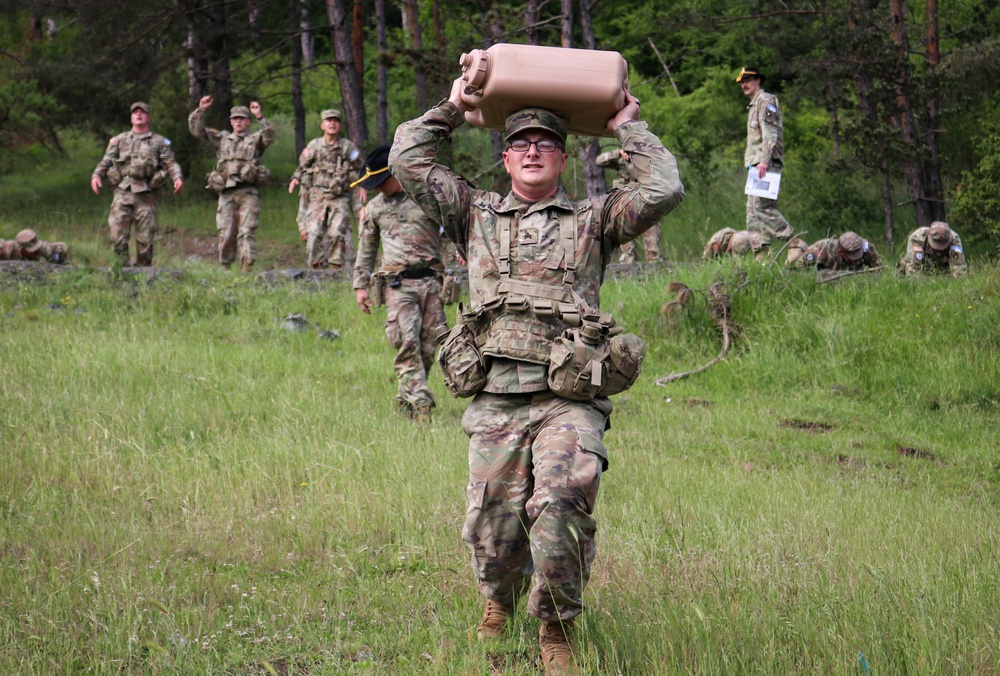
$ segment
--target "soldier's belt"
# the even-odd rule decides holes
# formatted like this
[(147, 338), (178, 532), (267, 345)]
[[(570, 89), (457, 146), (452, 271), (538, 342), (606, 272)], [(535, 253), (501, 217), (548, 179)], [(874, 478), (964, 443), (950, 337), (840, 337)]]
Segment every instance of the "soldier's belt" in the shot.
[(398, 273), (399, 277), (412, 280), (421, 279), (433, 276), (437, 274), (437, 271), (431, 268), (418, 268), (416, 269), (407, 269), (403, 270)]

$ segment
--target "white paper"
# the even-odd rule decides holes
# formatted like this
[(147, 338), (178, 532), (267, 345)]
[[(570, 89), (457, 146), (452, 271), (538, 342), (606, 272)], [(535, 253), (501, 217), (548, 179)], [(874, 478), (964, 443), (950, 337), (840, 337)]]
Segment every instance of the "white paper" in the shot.
[(780, 185), (781, 173), (766, 171), (764, 178), (758, 178), (758, 168), (755, 166), (749, 168), (747, 182), (745, 188), (745, 194), (771, 199), (777, 199)]

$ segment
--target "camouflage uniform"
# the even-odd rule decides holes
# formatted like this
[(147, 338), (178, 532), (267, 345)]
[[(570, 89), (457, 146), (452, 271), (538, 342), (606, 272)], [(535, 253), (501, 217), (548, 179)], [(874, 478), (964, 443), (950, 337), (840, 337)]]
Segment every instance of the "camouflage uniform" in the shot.
[(716, 232), (708, 241), (703, 251), (702, 258), (704, 260), (725, 255), (732, 254), (732, 240), (736, 231), (731, 228), (725, 228)]
[(106, 178), (114, 185), (114, 195), (109, 215), (110, 241), (116, 255), (127, 261), (131, 225), (135, 223), (136, 253), (136, 265), (152, 266), (154, 237), (158, 229), (157, 216), (157, 190), (165, 183), (183, 179), (181, 168), (176, 163), (169, 139), (149, 131), (138, 135), (130, 130), (112, 138), (102, 159), (91, 176), (102, 181)]
[[(783, 166), (783, 126), (782, 117), (777, 98), (761, 89), (753, 99), (748, 107), (747, 140), (744, 163), (748, 170), (763, 162), (768, 165), (768, 171), (780, 173)], [(762, 246), (767, 247), (771, 239), (787, 240), (793, 235), (793, 229), (783, 215), (777, 210), (777, 200), (748, 195), (746, 207), (746, 223), (748, 231), (760, 232)]]
[[(612, 183), (612, 189), (624, 188), (637, 182), (635, 169), (630, 160), (623, 159), (617, 149), (600, 154), (596, 161), (599, 166), (616, 170), (616, 177)], [(642, 233), (642, 238), (646, 261), (651, 262), (660, 260), (659, 241), (663, 230), (658, 222), (656, 225)], [(619, 263), (631, 264), (637, 262), (636, 244), (633, 239), (621, 245)]]
[[(511, 280), (540, 283), (561, 290), (566, 283), (592, 308), (599, 308), (599, 288), (614, 249), (652, 227), (684, 198), (675, 160), (643, 123), (630, 120), (614, 131), (635, 165), (638, 183), (593, 199), (570, 202), (561, 186), (555, 195), (528, 205), (512, 192), (504, 195), (473, 189), (436, 161), (438, 148), (465, 119), (452, 102), (443, 102), (422, 117), (399, 126), (390, 157), (391, 171), (407, 192), (461, 249), (468, 252), (471, 306), (484, 310), (480, 327), (485, 333), (486, 383), (463, 415), (463, 429), (470, 438), (468, 508), (462, 538), (472, 550), (472, 567), (482, 594), (510, 609), (530, 582), (528, 612), (547, 623), (578, 616), (595, 551), (596, 522), (593, 515), (601, 475), (608, 462), (602, 439), (613, 407), (607, 397), (575, 402), (552, 394), (547, 385), (547, 352), (563, 325), (560, 319), (543, 319), (540, 313), (518, 311), (509, 304), (488, 313), (483, 307), (504, 274)], [(569, 244), (561, 236), (561, 220), (575, 226), (574, 269), (567, 269), (565, 254)]]
[(41, 259), (58, 264), (66, 263), (67, 253), (67, 247), (65, 243), (59, 242), (52, 243), (39, 240), (33, 230), (28, 229), (19, 231), (14, 240), (0, 240), (0, 260), (37, 260)]
[(879, 256), (874, 246), (866, 240), (861, 240), (860, 250), (861, 256), (855, 260), (848, 259), (841, 244), (841, 238), (826, 238), (817, 241), (805, 249), (804, 255), (793, 263), (797, 268), (814, 267), (820, 270), (853, 270), (878, 267), (882, 264)]
[[(299, 228), (307, 230), (307, 263), (314, 268), (325, 267), (328, 263), (337, 268), (354, 265), (355, 253), (352, 240), (350, 216), (353, 211), (356, 218), (361, 206), (354, 191), (348, 188), (363, 165), (363, 159), (351, 140), (338, 138), (334, 143), (328, 143), (322, 136), (311, 141), (301, 153), (297, 168), (292, 178), (301, 182), (301, 191), (309, 193), (300, 203)], [(308, 203), (305, 212), (301, 212), (303, 203)]]
[(942, 249), (935, 248), (930, 240), (931, 227), (920, 227), (910, 234), (907, 240), (904, 254), (897, 264), (897, 271), (905, 275), (924, 273), (938, 273), (948, 272), (954, 277), (958, 277), (967, 273), (968, 269), (960, 236), (954, 231), (948, 227), (947, 231), (950, 235), (948, 245)]
[(390, 343), (397, 352), (394, 364), (398, 385), (397, 399), (401, 407), (412, 412), (432, 408), (435, 402), (427, 381), (437, 345), (436, 336), (447, 328), (445, 315), (440, 296), (440, 226), (430, 221), (417, 204), (400, 191), (390, 196), (378, 194), (367, 204), (359, 235), (359, 247), (353, 282), (354, 289), (369, 289), (380, 241), (383, 252), (379, 275), (390, 280), (384, 293), (387, 312), (385, 332)]
[(197, 108), (189, 115), (189, 130), (195, 137), (207, 140), (217, 152), (217, 165), (208, 177), (209, 188), (219, 193), (217, 212), (217, 228), (219, 235), (219, 261), (226, 267), (230, 266), (238, 254), (245, 269), (256, 261), (256, 245), (255, 232), (259, 225), (259, 185), (265, 184), (269, 174), (259, 161), (266, 148), (275, 141), (276, 133), (267, 117), (259, 118), (260, 130), (252, 134), (241, 135), (205, 127), (203, 110)]

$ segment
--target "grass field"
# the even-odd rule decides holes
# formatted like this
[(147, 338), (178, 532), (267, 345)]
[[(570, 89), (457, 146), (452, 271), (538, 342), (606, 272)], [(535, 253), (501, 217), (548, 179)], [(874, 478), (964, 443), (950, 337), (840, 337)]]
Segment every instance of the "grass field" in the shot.
[[(164, 200), (156, 275), (105, 270), (108, 197), (86, 192), (91, 163), (60, 161), (5, 177), (0, 189), (2, 237), (30, 224), (46, 238), (70, 241), (73, 265), (53, 271), (17, 264), (0, 268), (0, 674), (340, 674), (537, 674), (537, 623), (521, 609), (507, 639), (477, 644), (474, 629), (482, 607), (459, 535), (464, 516), (467, 442), (458, 425), (466, 403), (449, 397), (436, 369), (431, 380), (439, 405), (432, 424), (418, 425), (394, 415), (392, 353), (383, 335), (384, 310), (362, 315), (346, 282), (237, 274), (212, 263), (213, 202), (195, 190)], [(611, 459), (598, 504), (598, 554), (577, 635), (585, 674), (708, 673), (997, 673), (1000, 656), (1000, 265), (972, 257), (970, 276), (961, 280), (864, 275), (820, 285), (811, 274), (739, 261), (693, 264), (704, 236), (743, 214), (741, 199), (705, 200), (694, 185), (681, 211), (664, 222), (666, 251), (675, 266), (610, 276), (601, 304), (649, 345), (643, 377), (619, 397), (606, 440)], [(302, 249), (293, 225), (295, 202), (279, 184), (264, 194), (261, 269), (301, 265)], [(704, 289), (720, 280), (730, 295), (739, 333), (728, 358), (702, 374), (657, 388), (655, 378), (701, 365), (717, 355), (721, 340), (707, 312)], [(297, 312), (343, 339), (320, 340), (315, 330), (288, 331), (279, 320)], [(696, 290), (684, 309), (661, 314), (671, 280)], [(94, 151), (82, 139), (70, 152)]]

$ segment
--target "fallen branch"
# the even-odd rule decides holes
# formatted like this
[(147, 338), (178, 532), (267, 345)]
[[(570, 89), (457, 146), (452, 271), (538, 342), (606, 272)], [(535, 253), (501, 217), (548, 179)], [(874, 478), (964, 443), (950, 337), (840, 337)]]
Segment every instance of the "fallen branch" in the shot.
[[(698, 374), (710, 368), (725, 358), (731, 345), (731, 335), (734, 330), (738, 331), (739, 327), (730, 323), (731, 297), (723, 293), (724, 283), (719, 281), (708, 288), (709, 304), (709, 312), (716, 326), (721, 332), (723, 341), (720, 353), (709, 362), (695, 369), (662, 377), (654, 381), (655, 385), (659, 386)], [(670, 306), (683, 305), (691, 298), (691, 290), (682, 284), (673, 283), (668, 287), (668, 291), (677, 293), (677, 298), (673, 301), (664, 306), (664, 315)]]
[(862, 274), (876, 272), (883, 270), (885, 266), (877, 266), (877, 267), (846, 271), (841, 273), (828, 276), (821, 276), (818, 283), (825, 283), (837, 280), (843, 277), (846, 277), (858, 274)]
[(728, 322), (723, 322), (722, 330), (723, 336), (723, 343), (721, 351), (714, 359), (700, 367), (692, 370), (673, 374), (659, 378), (654, 381), (655, 385), (660, 386), (698, 374), (710, 368), (725, 358), (730, 346), (730, 331)]

